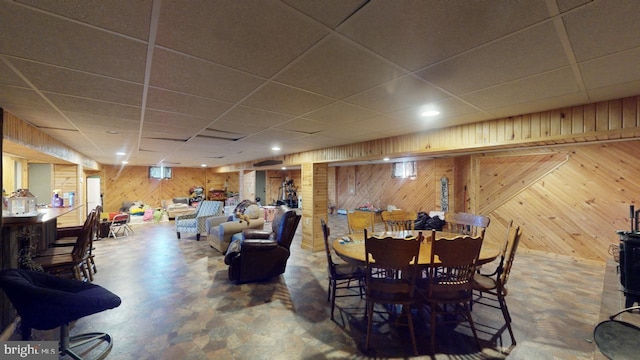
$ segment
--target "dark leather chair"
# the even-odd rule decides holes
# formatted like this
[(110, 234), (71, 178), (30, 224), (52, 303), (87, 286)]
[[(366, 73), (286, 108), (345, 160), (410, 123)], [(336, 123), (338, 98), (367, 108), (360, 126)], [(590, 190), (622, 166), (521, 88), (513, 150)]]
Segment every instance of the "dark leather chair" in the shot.
[(83, 317), (117, 307), (122, 303), (120, 297), (97, 285), (76, 280), (62, 278), (46, 273), (20, 269), (8, 269), (0, 272), (0, 285), (15, 308), (22, 321), (21, 327), (23, 340), (30, 340), (31, 329), (46, 330), (60, 327), (60, 355), (68, 355), (74, 359), (81, 359), (79, 354), (88, 351), (97, 359), (102, 359), (108, 354), (112, 346), (112, 341), (109, 334), (100, 332), (69, 336), (69, 323)]
[(264, 281), (284, 273), (287, 261), (290, 255), (290, 246), (294, 236), (301, 217), (293, 210), (279, 211), (274, 218), (272, 224), (272, 231), (253, 229), (244, 229), (243, 234), (243, 239), (232, 242), (227, 251), (224, 262), (229, 266), (228, 273), (229, 279), (237, 283)]

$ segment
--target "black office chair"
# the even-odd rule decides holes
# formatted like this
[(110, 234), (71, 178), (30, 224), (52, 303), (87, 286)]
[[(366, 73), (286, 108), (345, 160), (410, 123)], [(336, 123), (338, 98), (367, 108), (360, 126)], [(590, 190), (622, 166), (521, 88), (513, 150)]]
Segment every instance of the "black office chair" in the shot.
[(83, 317), (117, 307), (121, 304), (121, 300), (118, 296), (103, 288), (94, 284), (71, 279), (60, 278), (51, 274), (21, 269), (8, 269), (0, 272), (0, 286), (5, 292), (21, 318), (22, 322), (22, 338), (27, 341), (30, 337), (31, 329), (46, 330), (60, 327), (60, 355), (66, 354), (75, 359), (82, 359), (73, 349), (82, 346), (86, 349), (93, 345), (97, 347), (102, 343), (106, 344), (94, 354), (96, 359), (102, 359), (108, 355), (112, 346), (112, 340), (109, 334), (100, 332), (69, 336), (68, 323)]

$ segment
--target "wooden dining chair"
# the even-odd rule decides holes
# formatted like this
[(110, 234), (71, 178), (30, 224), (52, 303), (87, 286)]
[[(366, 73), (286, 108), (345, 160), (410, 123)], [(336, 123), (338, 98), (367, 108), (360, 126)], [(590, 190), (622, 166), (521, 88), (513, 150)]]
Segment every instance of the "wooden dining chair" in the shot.
[[(95, 211), (91, 211), (87, 218), (81, 231), (70, 253), (61, 254), (57, 253), (46, 254), (48, 250), (37, 255), (33, 261), (42, 267), (44, 271), (52, 274), (71, 277), (77, 280), (84, 281), (84, 280), (91, 281), (92, 277), (88, 269), (88, 257), (90, 242), (90, 238), (92, 235), (94, 224)], [(65, 249), (60, 247), (49, 248), (54, 250)]]
[(490, 218), (484, 216), (461, 212), (453, 213), (455, 212), (447, 212), (445, 215), (445, 220), (447, 231), (458, 234), (469, 235), (473, 237), (480, 236), (484, 236), (484, 233), (490, 222)]
[(435, 339), (438, 314), (440, 317), (440, 325), (450, 323), (458, 323), (460, 316), (469, 323), (477, 346), (480, 347), (475, 326), (471, 314), (472, 288), (472, 281), (483, 240), (483, 237), (473, 237), (466, 235), (459, 235), (453, 238), (437, 238), (435, 229), (431, 236), (431, 266), (427, 269), (428, 277), (422, 281), (418, 293), (423, 303), (428, 306), (430, 314), (431, 348), (435, 354)]
[[(369, 350), (373, 323), (375, 303), (390, 305), (402, 305), (402, 315), (406, 316), (411, 338), (414, 354), (418, 355), (411, 311), (411, 307), (415, 305), (415, 298), (414, 294), (416, 281), (418, 274), (418, 261), (421, 242), (423, 238), (421, 232), (418, 238), (410, 239), (396, 239), (391, 237), (379, 238), (367, 236), (367, 231), (365, 231), (366, 277), (365, 281), (367, 312), (367, 334), (365, 348)], [(395, 323), (399, 324), (400, 316)]]
[(347, 221), (349, 234), (363, 233), (365, 229), (371, 232), (374, 232), (375, 215), (373, 212), (363, 211), (359, 211), (351, 211), (347, 213)]
[[(338, 263), (334, 262), (331, 252), (331, 247), (329, 241), (330, 229), (324, 220), (321, 218), (321, 225), (323, 233), (328, 267), (328, 278), (329, 282), (328, 289), (328, 299), (331, 303), (331, 320), (334, 320), (334, 313), (336, 297), (358, 296), (362, 297), (364, 292), (364, 272), (362, 268), (345, 263)], [(337, 290), (347, 290), (345, 293), (337, 294)], [(355, 287), (359, 288), (357, 292), (352, 292)]]
[(495, 271), (488, 274), (476, 273), (473, 278), (472, 285), (473, 289), (479, 295), (473, 299), (473, 304), (480, 304), (500, 309), (504, 317), (505, 323), (511, 337), (512, 345), (516, 345), (516, 341), (511, 324), (512, 320), (506, 302), (507, 290), (506, 286), (520, 240), (522, 233), (522, 229), (518, 226), (510, 226), (505, 247), (505, 251)]
[[(57, 235), (57, 239), (49, 246), (55, 248), (59, 247), (64, 249), (48, 249), (41, 253), (41, 255), (47, 255), (71, 253), (71, 248), (75, 245), (84, 225), (80, 226), (58, 228), (57, 234), (65, 234), (61, 237)], [(93, 242), (101, 239), (100, 232), (100, 221), (102, 210), (102, 206), (98, 204), (94, 210), (95, 212), (92, 233), (89, 239), (87, 262), (86, 266), (90, 276), (91, 276), (97, 272), (97, 267), (95, 261), (95, 254), (93, 254)]]
[(396, 210), (391, 211), (383, 211), (381, 215), (385, 227), (385, 231), (395, 231), (414, 230), (414, 224), (417, 217), (417, 213), (412, 211)]

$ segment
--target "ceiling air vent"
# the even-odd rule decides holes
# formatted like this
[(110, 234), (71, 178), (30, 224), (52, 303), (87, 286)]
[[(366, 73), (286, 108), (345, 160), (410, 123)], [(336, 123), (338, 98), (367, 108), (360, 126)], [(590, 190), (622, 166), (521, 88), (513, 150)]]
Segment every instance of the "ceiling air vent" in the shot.
[(253, 164), (254, 167), (266, 166), (279, 165), (283, 163), (283, 161), (281, 160), (264, 160)]

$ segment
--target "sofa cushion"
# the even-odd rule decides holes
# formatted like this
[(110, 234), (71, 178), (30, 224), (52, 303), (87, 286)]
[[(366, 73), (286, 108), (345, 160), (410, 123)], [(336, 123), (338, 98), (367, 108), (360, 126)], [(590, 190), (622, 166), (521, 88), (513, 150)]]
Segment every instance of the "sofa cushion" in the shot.
[(245, 210), (243, 214), (249, 217), (249, 219), (256, 219), (260, 218), (263, 214), (263, 212), (259, 206), (257, 204), (253, 203), (254, 204), (250, 204)]
[(173, 199), (173, 203), (176, 204), (181, 203), (189, 205), (189, 198), (187, 197), (176, 197), (174, 198)]

